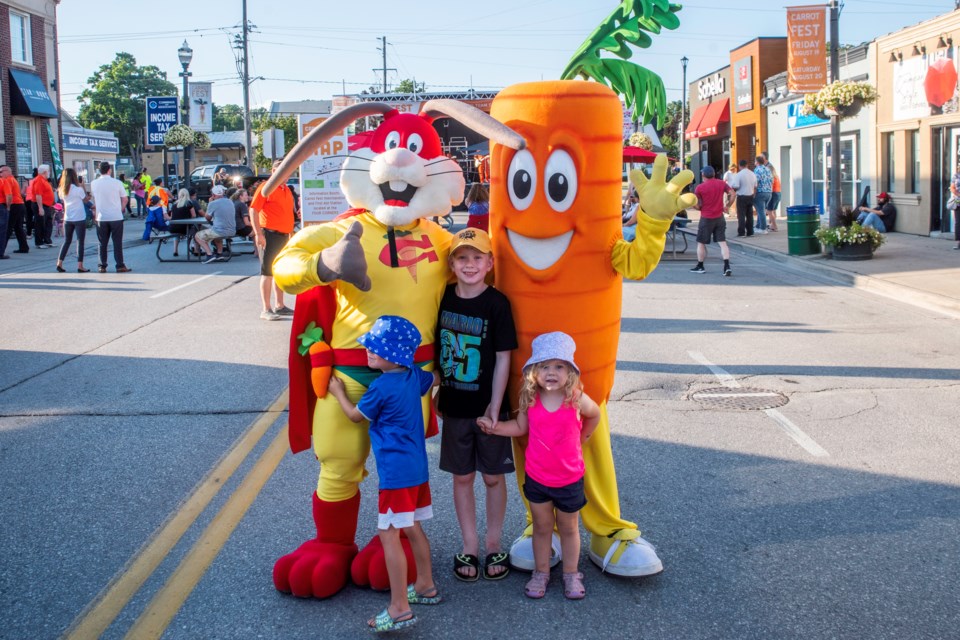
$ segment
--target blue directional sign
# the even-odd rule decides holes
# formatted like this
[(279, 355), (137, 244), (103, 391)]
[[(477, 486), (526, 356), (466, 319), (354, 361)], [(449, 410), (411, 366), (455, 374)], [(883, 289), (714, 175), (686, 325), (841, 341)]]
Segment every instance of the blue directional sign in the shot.
[(177, 95), (167, 97), (146, 97), (146, 103), (147, 145), (162, 146), (165, 133), (171, 127), (179, 123), (179, 101)]
[(803, 100), (787, 104), (787, 120), (788, 130), (829, 123), (829, 119), (823, 119), (813, 114), (805, 115), (801, 112), (804, 103)]

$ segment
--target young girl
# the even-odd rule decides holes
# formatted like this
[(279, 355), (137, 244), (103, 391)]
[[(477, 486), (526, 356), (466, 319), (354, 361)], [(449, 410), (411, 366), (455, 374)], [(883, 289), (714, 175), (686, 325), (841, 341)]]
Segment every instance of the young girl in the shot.
[(544, 597), (549, 580), (552, 534), (555, 526), (561, 537), (564, 595), (567, 599), (582, 599), (585, 595), (582, 574), (578, 572), (580, 549), (578, 513), (586, 503), (583, 480), (584, 468), (582, 445), (591, 435), (599, 422), (600, 412), (598, 405), (584, 393), (579, 370), (573, 359), (576, 345), (570, 336), (560, 331), (537, 336), (532, 343), (532, 355), (523, 368), (524, 383), (519, 400), (519, 413), (516, 419), (494, 425), (488, 417), (477, 418), (478, 423), (485, 432), (516, 437), (527, 436), (524, 492), (533, 518), (533, 545), (535, 569), (525, 588), (526, 596), (537, 599)]
[(465, 200), (468, 207), (468, 215), (467, 228), (476, 228), (484, 231), (488, 231), (489, 221), (489, 195), (486, 188), (481, 183), (474, 183), (471, 188)]

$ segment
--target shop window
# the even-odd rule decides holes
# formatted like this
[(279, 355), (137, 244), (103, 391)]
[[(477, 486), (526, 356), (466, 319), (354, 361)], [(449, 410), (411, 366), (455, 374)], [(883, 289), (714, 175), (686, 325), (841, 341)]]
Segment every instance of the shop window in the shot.
[(35, 130), (30, 119), (15, 118), (14, 123), (16, 147), (17, 167), (19, 175), (27, 177), (32, 177), (32, 171), (37, 165), (37, 144)]
[(12, 61), (30, 65), (33, 65), (32, 52), (32, 43), (30, 15), (11, 10), (10, 11), (11, 55)]
[(895, 177), (896, 173), (895, 156), (895, 134), (891, 132), (884, 135), (885, 159), (885, 163), (884, 174), (885, 178), (884, 185), (884, 191), (891, 193), (895, 192)]
[(909, 183), (909, 193), (920, 193), (921, 168), (920, 163), (920, 139), (919, 130), (913, 130), (908, 133), (910, 144), (910, 160)]

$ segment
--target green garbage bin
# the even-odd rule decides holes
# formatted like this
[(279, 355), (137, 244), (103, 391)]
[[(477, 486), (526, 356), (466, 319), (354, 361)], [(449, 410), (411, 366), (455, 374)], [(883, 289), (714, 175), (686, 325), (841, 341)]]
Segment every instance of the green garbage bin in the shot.
[(819, 206), (814, 205), (800, 205), (787, 207), (788, 254), (798, 256), (819, 254), (821, 250), (820, 241), (814, 236), (815, 232), (820, 226)]

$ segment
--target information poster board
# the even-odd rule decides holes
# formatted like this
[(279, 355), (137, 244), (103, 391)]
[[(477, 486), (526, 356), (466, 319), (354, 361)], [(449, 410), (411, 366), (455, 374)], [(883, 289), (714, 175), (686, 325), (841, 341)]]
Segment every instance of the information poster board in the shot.
[[(306, 159), (300, 168), (300, 195), (303, 224), (324, 222), (329, 221), (349, 208), (345, 198), (340, 188), (340, 173), (342, 165), (348, 153), (347, 140), (347, 132), (344, 130), (336, 134), (313, 155)], [(330, 116), (315, 114), (303, 114), (298, 117), (298, 130), (300, 139), (325, 121)]]

